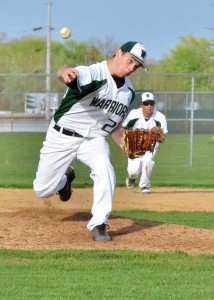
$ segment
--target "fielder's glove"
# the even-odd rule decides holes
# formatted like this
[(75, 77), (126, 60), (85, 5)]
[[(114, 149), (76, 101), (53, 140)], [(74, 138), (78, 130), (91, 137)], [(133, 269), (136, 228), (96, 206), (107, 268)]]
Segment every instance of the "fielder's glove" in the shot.
[(164, 134), (162, 129), (158, 127), (154, 127), (151, 129), (144, 129), (134, 130), (124, 129), (123, 136), (124, 146), (123, 144), (123, 149), (126, 154), (129, 158), (134, 158), (143, 156), (147, 150), (148, 151), (153, 152), (154, 148), (155, 148), (156, 142), (163, 143), (164, 141)]

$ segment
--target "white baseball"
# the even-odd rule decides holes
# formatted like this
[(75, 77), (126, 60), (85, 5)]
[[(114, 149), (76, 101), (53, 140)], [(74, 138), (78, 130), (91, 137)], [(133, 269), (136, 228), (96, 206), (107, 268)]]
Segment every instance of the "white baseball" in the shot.
[(71, 30), (69, 28), (65, 27), (60, 30), (60, 34), (63, 39), (68, 39), (71, 35)]

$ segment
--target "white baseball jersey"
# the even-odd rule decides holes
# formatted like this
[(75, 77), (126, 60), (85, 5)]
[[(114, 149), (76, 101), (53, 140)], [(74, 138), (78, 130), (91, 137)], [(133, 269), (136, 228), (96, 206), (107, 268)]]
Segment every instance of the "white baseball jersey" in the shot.
[(163, 129), (164, 134), (166, 134), (168, 132), (167, 127), (167, 122), (165, 116), (160, 112), (156, 110), (154, 110), (152, 116), (146, 121), (143, 115), (142, 107), (137, 109), (132, 109), (123, 123), (123, 127), (127, 127), (133, 129), (150, 129), (155, 126), (157, 126)]
[(90, 66), (82, 66), (74, 68), (79, 72), (77, 80), (69, 86), (59, 108), (53, 118), (56, 124), (69, 130), (74, 131), (85, 137), (93, 138), (100, 136), (106, 136), (111, 133), (126, 116), (128, 112), (128, 107), (134, 98), (135, 94), (131, 83), (128, 78), (125, 78), (125, 83), (122, 87), (118, 88), (107, 67), (107, 61), (102, 61), (104, 62), (94, 64)]
[[(158, 150), (160, 144), (157, 141), (153, 152), (148, 151), (142, 156), (138, 158), (133, 158), (135, 159), (128, 158), (128, 164), (127, 168), (128, 176), (133, 179), (136, 179), (141, 172), (141, 174), (139, 182), (139, 186), (141, 189), (145, 187), (145, 188), (149, 189), (151, 185), (150, 180), (151, 175), (155, 164), (154, 158)], [(168, 132), (167, 127), (167, 122), (165, 116), (160, 112), (154, 109), (152, 115), (149, 119), (145, 119), (142, 108), (137, 109), (132, 109), (123, 123), (123, 127), (127, 127), (129, 129), (150, 129), (155, 126), (162, 128), (165, 134)]]

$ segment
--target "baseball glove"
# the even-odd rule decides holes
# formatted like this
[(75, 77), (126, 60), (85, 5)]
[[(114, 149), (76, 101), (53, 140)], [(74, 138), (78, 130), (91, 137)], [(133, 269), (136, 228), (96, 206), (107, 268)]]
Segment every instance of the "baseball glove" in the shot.
[(163, 129), (156, 126), (152, 128), (151, 129), (152, 135), (153, 135), (156, 141), (156, 142), (163, 143), (164, 143), (165, 139), (165, 135), (164, 134)]
[(151, 129), (144, 129), (134, 130), (124, 129), (123, 136), (123, 142), (124, 140), (123, 149), (124, 151), (129, 158), (134, 158), (143, 156), (147, 150), (148, 151), (153, 152), (156, 142), (164, 143), (164, 135), (163, 130), (158, 127), (154, 127)]

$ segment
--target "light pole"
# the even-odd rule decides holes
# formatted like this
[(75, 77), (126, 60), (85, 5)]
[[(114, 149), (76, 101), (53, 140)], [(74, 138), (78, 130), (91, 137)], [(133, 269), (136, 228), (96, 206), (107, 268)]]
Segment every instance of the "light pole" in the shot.
[(46, 62), (46, 120), (50, 120), (50, 108), (51, 98), (51, 94), (50, 90), (51, 86), (50, 81), (51, 83), (51, 6), (52, 4), (50, 0), (49, 0), (48, 5), (48, 17), (47, 36), (47, 43)]

